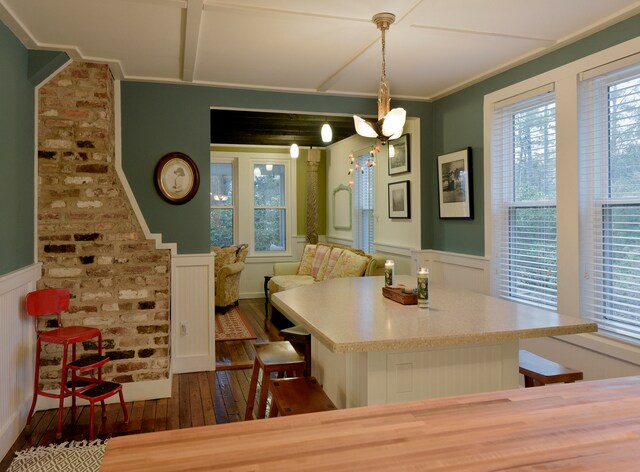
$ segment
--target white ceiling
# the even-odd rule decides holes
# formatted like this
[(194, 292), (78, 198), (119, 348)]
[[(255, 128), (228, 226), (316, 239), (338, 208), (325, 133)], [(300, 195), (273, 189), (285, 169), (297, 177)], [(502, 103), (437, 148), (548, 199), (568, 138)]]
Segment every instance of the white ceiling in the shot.
[(72, 58), (110, 63), (117, 78), (192, 83), (263, 89), (375, 96), (381, 68), (380, 33), (370, 19), (375, 13), (390, 11), (398, 18), (387, 33), (387, 76), (391, 84), (392, 98), (434, 99), (511, 66), (576, 40), (639, 12), (640, 0), (282, 0), (0, 0), (0, 19), (31, 49), (65, 50)]

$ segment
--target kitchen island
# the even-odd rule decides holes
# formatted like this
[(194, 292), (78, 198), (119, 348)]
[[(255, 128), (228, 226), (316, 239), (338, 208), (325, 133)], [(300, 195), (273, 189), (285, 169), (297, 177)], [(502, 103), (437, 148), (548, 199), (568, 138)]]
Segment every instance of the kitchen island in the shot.
[[(272, 304), (293, 322), (304, 326), (312, 334), (312, 372), (321, 382), (326, 393), (339, 408), (370, 405), (514, 388), (519, 385), (518, 352), (520, 339), (574, 334), (597, 331), (597, 325), (577, 318), (559, 315), (551, 311), (461, 289), (431, 283), (429, 308), (419, 308), (415, 305), (403, 305), (382, 296), (384, 277), (352, 277), (328, 280), (274, 294), (271, 298)], [(398, 276), (395, 282), (415, 287), (415, 277)]]

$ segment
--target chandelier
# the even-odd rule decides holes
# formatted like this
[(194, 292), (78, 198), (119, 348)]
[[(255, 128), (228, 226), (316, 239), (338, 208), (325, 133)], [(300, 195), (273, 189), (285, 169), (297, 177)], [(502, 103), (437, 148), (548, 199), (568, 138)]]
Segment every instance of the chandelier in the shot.
[(372, 20), (381, 32), (382, 54), (382, 74), (378, 91), (378, 121), (366, 120), (354, 114), (354, 121), (356, 132), (363, 137), (378, 138), (384, 146), (390, 139), (398, 139), (402, 134), (407, 112), (402, 108), (396, 108), (390, 111), (390, 87), (386, 77), (385, 48), (385, 32), (395, 20), (395, 15), (391, 13), (380, 13), (373, 16)]

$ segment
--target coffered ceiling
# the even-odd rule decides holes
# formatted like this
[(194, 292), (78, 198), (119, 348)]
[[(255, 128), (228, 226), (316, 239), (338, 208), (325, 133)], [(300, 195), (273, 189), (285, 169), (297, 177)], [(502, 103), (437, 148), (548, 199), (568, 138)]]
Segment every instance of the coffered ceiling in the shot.
[(434, 99), (512, 66), (562, 46), (640, 12), (640, 0), (255, 0), (0, 0), (0, 18), (29, 49), (65, 50), (72, 58), (109, 63), (117, 78), (342, 95), (375, 96), (381, 68), (380, 34), (370, 19), (375, 13), (389, 11), (397, 18), (387, 34), (387, 73), (393, 98)]

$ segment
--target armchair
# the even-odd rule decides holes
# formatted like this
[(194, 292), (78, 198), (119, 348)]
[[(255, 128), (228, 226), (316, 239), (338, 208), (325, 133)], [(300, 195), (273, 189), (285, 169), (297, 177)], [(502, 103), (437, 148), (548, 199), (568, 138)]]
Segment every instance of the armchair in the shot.
[(245, 266), (245, 261), (248, 250), (248, 245), (244, 244), (229, 246), (211, 246), (211, 250), (215, 255), (214, 263), (215, 281), (215, 303), (216, 307), (225, 307), (234, 304), (238, 305), (240, 275)]

